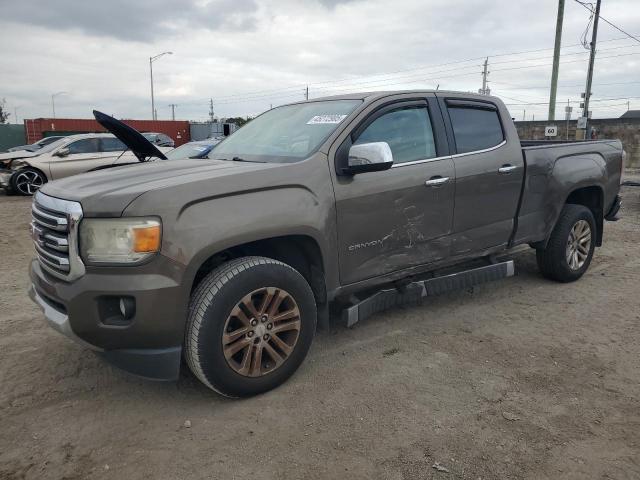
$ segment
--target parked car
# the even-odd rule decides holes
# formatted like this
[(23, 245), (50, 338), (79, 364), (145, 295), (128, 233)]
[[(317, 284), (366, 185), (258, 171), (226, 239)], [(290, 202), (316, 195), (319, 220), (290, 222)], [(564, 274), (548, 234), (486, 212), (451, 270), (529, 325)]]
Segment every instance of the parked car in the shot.
[(6, 151), (12, 152), (24, 150), (29, 151), (36, 151), (47, 145), (48, 145), (64, 137), (65, 136), (48, 136), (50, 137), (45, 137), (37, 141), (32, 144), (18, 146), (10, 148)]
[(291, 376), (306, 357), (318, 324), (327, 326), (330, 303), (345, 306), (349, 322), (409, 294), (422, 297), (514, 274), (514, 262), (501, 258), (521, 244), (534, 247), (542, 276), (562, 283), (579, 279), (589, 267), (595, 248), (603, 243), (604, 220), (614, 218), (618, 209), (623, 153), (621, 142), (613, 140), (537, 145), (521, 142), (506, 106), (496, 97), (441, 91), (413, 91), (345, 95), (286, 105), (269, 110), (217, 145), (206, 160), (160, 161), (67, 178), (44, 185), (34, 198), (32, 231), (37, 257), (30, 265), (31, 295), (53, 328), (99, 352), (105, 359), (134, 374), (154, 379), (177, 379), (183, 354), (194, 375), (210, 388), (231, 397), (255, 395), (275, 387)]
[(10, 192), (22, 195), (32, 195), (46, 182), (77, 174), (113, 166), (137, 163), (135, 155), (127, 150), (126, 145), (111, 134), (81, 134), (64, 137), (34, 152), (24, 151), (0, 154), (0, 161), (3, 165), (0, 169), (0, 186)]
[(189, 142), (178, 147), (166, 153), (167, 160), (174, 160), (206, 158), (215, 146), (223, 140), (223, 138), (213, 138), (200, 141)]
[(166, 134), (153, 132), (145, 132), (141, 134), (151, 143), (157, 146), (166, 147), (174, 147), (175, 145), (174, 140)]

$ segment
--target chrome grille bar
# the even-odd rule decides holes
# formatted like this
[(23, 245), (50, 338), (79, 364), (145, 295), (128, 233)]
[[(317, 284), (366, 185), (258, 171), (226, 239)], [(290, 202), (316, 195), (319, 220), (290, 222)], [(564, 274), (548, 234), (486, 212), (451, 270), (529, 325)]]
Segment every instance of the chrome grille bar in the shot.
[(57, 231), (67, 232), (68, 228), (68, 224), (67, 220), (65, 216), (61, 217), (46, 212), (38, 208), (35, 202), (32, 206), (32, 214), (35, 222), (45, 227), (53, 229)]
[(67, 257), (58, 256), (48, 251), (44, 248), (40, 246), (36, 243), (35, 246), (39, 259), (47, 264), (47, 265), (65, 272), (69, 272), (70, 268), (69, 261)]
[(83, 214), (81, 206), (78, 202), (64, 200), (48, 196), (38, 191), (35, 196), (32, 207), (32, 221), (30, 227), (32, 237), (39, 262), (42, 269), (54, 276), (63, 280), (70, 281), (75, 279), (84, 274), (85, 269), (79, 255), (78, 244), (78, 226)]

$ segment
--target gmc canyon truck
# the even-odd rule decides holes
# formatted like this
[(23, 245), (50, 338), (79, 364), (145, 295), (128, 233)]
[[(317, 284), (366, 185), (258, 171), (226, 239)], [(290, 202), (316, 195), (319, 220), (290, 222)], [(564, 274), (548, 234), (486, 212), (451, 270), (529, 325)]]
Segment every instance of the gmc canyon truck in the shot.
[[(37, 256), (30, 265), (30, 297), (42, 308), (50, 326), (96, 351), (113, 364), (139, 376), (167, 380), (178, 378), (182, 356), (195, 375), (211, 389), (231, 397), (251, 396), (271, 389), (288, 379), (305, 359), (318, 325), (327, 325), (330, 305), (342, 308), (349, 324), (406, 296), (422, 297), (514, 274), (512, 261), (498, 260), (519, 244), (535, 248), (541, 275), (561, 283), (579, 279), (588, 268), (596, 247), (602, 245), (604, 220), (614, 218), (620, 205), (619, 190), (624, 156), (621, 143), (613, 140), (523, 145), (505, 105), (495, 97), (440, 91), (411, 91), (357, 94), (311, 100), (270, 109), (219, 144), (204, 158), (175, 162), (160, 160), (79, 175), (45, 184), (33, 199), (31, 232)], [(98, 111), (95, 116), (142, 159), (154, 156), (154, 148)]]

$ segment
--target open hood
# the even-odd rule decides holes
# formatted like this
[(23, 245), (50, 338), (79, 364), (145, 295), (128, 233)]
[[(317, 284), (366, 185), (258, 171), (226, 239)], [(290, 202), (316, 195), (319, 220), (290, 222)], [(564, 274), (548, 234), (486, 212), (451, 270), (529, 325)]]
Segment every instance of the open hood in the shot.
[(150, 157), (155, 157), (166, 160), (166, 156), (140, 133), (136, 130), (120, 121), (110, 116), (96, 110), (93, 110), (94, 117), (100, 124), (125, 144), (131, 151), (141, 162), (146, 162)]

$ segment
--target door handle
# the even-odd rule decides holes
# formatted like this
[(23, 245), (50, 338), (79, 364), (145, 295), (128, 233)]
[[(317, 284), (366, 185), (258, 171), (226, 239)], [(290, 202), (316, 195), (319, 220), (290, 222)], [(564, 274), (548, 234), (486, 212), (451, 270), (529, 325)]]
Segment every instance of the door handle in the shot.
[(437, 177), (433, 177), (425, 182), (425, 185), (429, 187), (435, 187), (440, 186), (448, 182), (450, 177), (446, 177), (436, 176)]
[(517, 169), (517, 166), (509, 165), (511, 164), (506, 164), (499, 168), (498, 171), (501, 174), (508, 174)]

